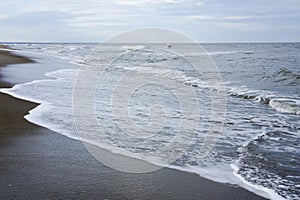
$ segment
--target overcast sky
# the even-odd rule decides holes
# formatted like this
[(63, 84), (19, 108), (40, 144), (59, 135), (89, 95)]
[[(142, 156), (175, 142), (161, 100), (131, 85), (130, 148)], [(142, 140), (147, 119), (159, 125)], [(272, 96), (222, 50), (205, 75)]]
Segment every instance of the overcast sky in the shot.
[(4, 42), (13, 41), (40, 41), (57, 42), (61, 41), (70, 42), (100, 42), (120, 32), (134, 29), (150, 27), (156, 27), (170, 29), (183, 33), (197, 41), (202, 42), (270, 42), (289, 41), (300, 42), (300, 0), (4, 0), (0, 0), (0, 41)]

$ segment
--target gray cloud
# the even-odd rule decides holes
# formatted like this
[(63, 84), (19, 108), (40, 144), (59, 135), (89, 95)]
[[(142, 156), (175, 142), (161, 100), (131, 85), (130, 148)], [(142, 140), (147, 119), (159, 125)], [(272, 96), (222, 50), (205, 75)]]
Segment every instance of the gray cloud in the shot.
[[(3, 31), (0, 37), (0, 41), (23, 41), (27, 40), (34, 41), (99, 41), (119, 32), (137, 28), (152, 27), (156, 27), (172, 29), (182, 32), (200, 41), (261, 41), (270, 40), (277, 41), (284, 40), (284, 35), (287, 40), (300, 40), (299, 32), (300, 4), (300, 0), (255, 0), (251, 1), (229, 0), (225, 1), (215, 0), (88, 0), (84, 1), (80, 0), (67, 0), (63, 1), (57, 0), (18, 0), (4, 1), (0, 0), (0, 25)], [(276, 32), (270, 38), (270, 32)]]

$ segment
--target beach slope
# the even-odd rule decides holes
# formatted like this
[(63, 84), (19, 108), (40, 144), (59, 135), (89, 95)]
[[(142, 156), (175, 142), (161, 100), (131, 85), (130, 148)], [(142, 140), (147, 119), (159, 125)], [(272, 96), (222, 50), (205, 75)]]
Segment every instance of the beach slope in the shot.
[[(224, 199), (252, 199), (264, 199), (239, 187), (218, 183), (199, 177), (198, 175), (165, 168), (158, 171), (146, 174), (132, 174), (119, 172), (105, 166), (91, 156), (87, 151), (80, 141), (76, 141), (42, 127), (30, 123), (25, 120), (23, 116), (27, 114), (32, 109), (37, 106), (37, 104), (12, 97), (8, 95), (0, 93), (0, 184), (1, 190), (0, 195), (0, 199)], [(2, 66), (9, 64), (32, 62), (32, 60), (1, 50), (0, 53), (0, 65)], [(0, 80), (0, 87), (9, 87), (13, 85)]]

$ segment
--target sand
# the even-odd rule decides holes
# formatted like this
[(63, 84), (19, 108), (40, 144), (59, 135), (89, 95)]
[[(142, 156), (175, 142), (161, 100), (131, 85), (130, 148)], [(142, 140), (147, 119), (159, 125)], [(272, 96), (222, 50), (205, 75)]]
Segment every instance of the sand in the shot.
[[(116, 171), (107, 167), (92, 157), (87, 151), (81, 142), (66, 137), (42, 127), (29, 123), (22, 117), (38, 104), (25, 101), (11, 97), (5, 94), (0, 93), (0, 189), (0, 199), (229, 199), (264, 199), (242, 188), (226, 184), (221, 184), (199, 177), (198, 175), (165, 168), (155, 172), (144, 174), (136, 174), (124, 173)], [(0, 65), (32, 62), (30, 59), (0, 51)], [(1, 82), (1, 75), (0, 77), (0, 87), (10, 87), (12, 84)]]
[(13, 54), (9, 51), (4, 50), (6, 49), (10, 49), (6, 46), (2, 45), (0, 45), (0, 66), (3, 65), (11, 64), (26, 63), (35, 62), (29, 58), (28, 58), (14, 54)]

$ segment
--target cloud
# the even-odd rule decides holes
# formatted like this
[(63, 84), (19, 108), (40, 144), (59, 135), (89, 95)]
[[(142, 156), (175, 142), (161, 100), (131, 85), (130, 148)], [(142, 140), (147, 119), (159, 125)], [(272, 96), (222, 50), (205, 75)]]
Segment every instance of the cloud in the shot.
[(6, 15), (0, 14), (0, 21), (3, 20), (4, 20), (9, 17)]
[(72, 16), (67, 13), (58, 11), (40, 11), (36, 12), (27, 12), (16, 15), (7, 16), (5, 17), (5, 21), (2, 21), (2, 23), (22, 27), (46, 26), (51, 24), (55, 24), (62, 23), (64, 19), (72, 18)]
[(259, 18), (259, 16), (245, 16), (241, 15), (243, 16), (225, 16), (224, 19), (229, 20), (245, 20)]
[(254, 21), (261, 20), (274, 20), (290, 18), (300, 18), (300, 14), (277, 14), (273, 15), (267, 14), (269, 15), (265, 15), (259, 14), (261, 15), (191, 15), (185, 16), (185, 19), (189, 21), (201, 21), (206, 20), (225, 21), (245, 21), (256, 20)]
[(144, 0), (136, 1), (132, 0), (134, 1), (126, 0), (119, 0), (121, 1), (116, 1), (116, 5), (120, 5), (133, 6), (139, 6), (151, 3), (151, 0)]
[(246, 23), (240, 22), (220, 22), (215, 25), (217, 26), (228, 29), (232, 29), (246, 31), (257, 31), (266, 29), (268, 27), (265, 24), (261, 23), (250, 22)]
[[(116, 0), (115, 4), (119, 5), (123, 5), (138, 6), (148, 6), (150, 4), (168, 4), (172, 3), (171, 4), (183, 2), (182, 0), (118, 0), (117, 2)], [(113, 2), (111, 2), (113, 3), (115, 2)]]
[(193, 21), (206, 20), (211, 20), (216, 18), (214, 16), (202, 15), (188, 15), (190, 16), (186, 16), (185, 19), (189, 21)]
[[(227, 35), (229, 40), (231, 35), (236, 36), (230, 39), (234, 40), (238, 34), (240, 39), (248, 40), (253, 39), (251, 35), (246, 35), (244, 31), (252, 31), (252, 33), (260, 33), (257, 38), (269, 38), (262, 36), (268, 31), (276, 32), (277, 36), (290, 34), (295, 38), (300, 31), (299, 23), (300, 15), (300, 0), (254, 0), (250, 1), (230, 0), (226, 1), (214, 0), (84, 0), (12, 0), (8, 1), (0, 0), (0, 25), (3, 30), (7, 30), (1, 33), (0, 40), (76, 40), (97, 40), (105, 36), (132, 29), (148, 27), (156, 27), (174, 29), (188, 35), (192, 35), (197, 39), (202, 41), (209, 37), (210, 42), (217, 34), (213, 32), (226, 33), (220, 35)], [(202, 31), (206, 29), (206, 33), (201, 35), (193, 33)], [(54, 30), (55, 34), (48, 33)], [(293, 28), (281, 28), (283, 27), (295, 27)], [(214, 39), (220, 40), (219, 36)]]
[(91, 28), (93, 27), (98, 28), (104, 26), (126, 26), (129, 24), (125, 22), (118, 22), (112, 21), (112, 22), (105, 20), (98, 19), (90, 20), (87, 18), (86, 20), (86, 17), (80, 18), (81, 17), (76, 17), (76, 18), (64, 20), (69, 26), (78, 27), (87, 28)]
[(190, 15), (185, 17), (185, 19), (189, 21), (197, 21), (210, 20), (227, 21), (235, 21), (244, 20), (255, 19), (262, 18), (259, 16), (254, 16), (236, 15), (232, 16), (220, 15)]
[(199, 1), (195, 3), (198, 7), (201, 7), (205, 5), (205, 3), (201, 1)]

